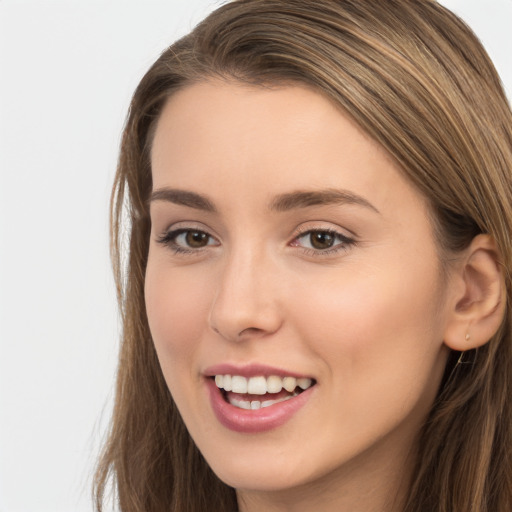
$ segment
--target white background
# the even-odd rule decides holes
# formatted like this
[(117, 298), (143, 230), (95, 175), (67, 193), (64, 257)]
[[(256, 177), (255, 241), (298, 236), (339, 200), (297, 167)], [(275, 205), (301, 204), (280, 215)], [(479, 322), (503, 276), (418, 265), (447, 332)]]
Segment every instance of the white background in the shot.
[[(221, 1), (210, 0), (122, 1), (59, 0), (0, 0), (0, 512), (91, 512), (90, 486), (93, 463), (110, 413), (118, 342), (118, 322), (108, 254), (108, 200), (116, 163), (119, 138), (131, 94), (147, 68), (170, 42), (190, 29)], [(464, 17), (483, 40), (512, 97), (512, 0), (445, 0), (445, 4)]]

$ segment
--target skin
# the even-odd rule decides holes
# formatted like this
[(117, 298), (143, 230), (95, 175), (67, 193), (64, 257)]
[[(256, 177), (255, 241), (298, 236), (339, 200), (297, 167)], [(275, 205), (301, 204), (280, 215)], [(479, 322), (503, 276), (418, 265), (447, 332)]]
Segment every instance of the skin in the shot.
[[(157, 125), (152, 151), (153, 192), (174, 188), (206, 196), (216, 211), (178, 204), (157, 194), (151, 204), (152, 229), (145, 292), (149, 324), (165, 379), (193, 439), (218, 477), (237, 489), (241, 511), (395, 511), (411, 472), (418, 432), (434, 400), (449, 352), (442, 341), (451, 315), (450, 278), (442, 277), (437, 247), (424, 199), (404, 178), (388, 154), (321, 95), (299, 85), (275, 88), (251, 87), (234, 82), (210, 81), (189, 86), (170, 97)], [(235, 433), (220, 424), (213, 413), (206, 390), (204, 370), (219, 363), (272, 365), (317, 380), (307, 403), (289, 421), (274, 430), (253, 434)], [(270, 206), (277, 196), (298, 191), (314, 191), (339, 188), (363, 199), (366, 204), (336, 202), (277, 211)], [(309, 231), (334, 231), (354, 242), (335, 237), (334, 246), (327, 250), (313, 247)], [(162, 242), (168, 232), (178, 229), (203, 232), (204, 247), (188, 247), (186, 233)]]

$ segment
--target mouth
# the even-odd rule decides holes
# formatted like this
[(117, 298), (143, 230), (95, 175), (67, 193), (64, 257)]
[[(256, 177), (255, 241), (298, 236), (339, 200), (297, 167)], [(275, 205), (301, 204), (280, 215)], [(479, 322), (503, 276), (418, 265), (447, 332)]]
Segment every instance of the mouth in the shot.
[(276, 375), (266, 376), (261, 375), (257, 376), (247, 377), (239, 375), (223, 374), (217, 374), (211, 377), (222, 396), (225, 402), (238, 409), (255, 411), (261, 409), (268, 408), (295, 398), (316, 384), (316, 380), (306, 377), (280, 376)]

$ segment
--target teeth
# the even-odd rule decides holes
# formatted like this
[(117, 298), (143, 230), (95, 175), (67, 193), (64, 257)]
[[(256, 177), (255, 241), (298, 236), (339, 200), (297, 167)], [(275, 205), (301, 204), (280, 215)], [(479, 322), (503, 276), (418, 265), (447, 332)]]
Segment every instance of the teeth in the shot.
[(249, 401), (239, 400), (233, 399), (230, 401), (231, 405), (232, 405), (239, 408), (249, 410), (251, 409), (251, 402)]
[(283, 386), (281, 378), (276, 376), (271, 376), (269, 377), (268, 377), (266, 382), (267, 386), (267, 391), (270, 393), (277, 393), (281, 391)]
[(273, 400), (260, 401), (256, 400), (248, 401), (250, 400), (239, 400), (235, 398), (230, 397), (229, 402), (231, 405), (241, 409), (250, 410), (257, 410), (261, 408), (265, 408), (273, 405), (279, 403), (292, 399), (300, 393), (294, 392), (292, 395)]
[(293, 392), (297, 384), (297, 379), (293, 377), (285, 377), (283, 380), (283, 387), (289, 392)]
[[(297, 385), (303, 390), (305, 390), (312, 386), (312, 380), (308, 378), (300, 378), (298, 379), (297, 380)], [(226, 389), (225, 386), (224, 384), (224, 389)]]
[(305, 390), (312, 386), (313, 382), (311, 378), (303, 378), (270, 376), (266, 378), (263, 376), (256, 376), (248, 379), (242, 376), (234, 375), (215, 375), (215, 382), (217, 387), (226, 391), (231, 391), (235, 393), (241, 394), (264, 395), (268, 393), (274, 394), (280, 392), (283, 388), (287, 391), (291, 393), (298, 387), (303, 390)]
[(231, 375), (224, 375), (223, 378), (223, 386), (222, 386), (225, 391), (232, 391), (232, 379)]
[(231, 391), (235, 393), (243, 394), (247, 393), (247, 391), (248, 383), (246, 378), (242, 376), (232, 376), (231, 383), (231, 387), (232, 387)]
[(248, 382), (247, 391), (250, 394), (263, 395), (267, 393), (267, 385), (265, 377), (251, 377)]

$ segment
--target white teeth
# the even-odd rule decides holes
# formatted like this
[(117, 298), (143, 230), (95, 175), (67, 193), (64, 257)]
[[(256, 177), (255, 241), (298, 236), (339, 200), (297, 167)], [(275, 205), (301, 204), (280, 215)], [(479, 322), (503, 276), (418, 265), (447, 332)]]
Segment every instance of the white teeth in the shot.
[(275, 376), (271, 376), (266, 379), (267, 389), (268, 393), (277, 393), (281, 391), (282, 389), (282, 379), (279, 377)]
[(234, 375), (236, 376), (232, 376), (231, 383), (231, 391), (235, 393), (243, 394), (247, 393), (247, 387), (248, 383), (246, 378), (242, 376), (240, 376)]
[(230, 404), (236, 407), (243, 409), (250, 410), (251, 408), (251, 402), (242, 400), (231, 399), (233, 400), (230, 400)]
[(297, 379), (293, 377), (285, 377), (283, 380), (283, 387), (289, 392), (293, 392), (297, 384)]
[[(300, 378), (298, 379), (297, 380), (297, 385), (303, 390), (305, 390), (312, 386), (312, 380), (308, 378)], [(224, 388), (225, 390), (225, 385)]]
[(227, 375), (215, 375), (215, 383), (218, 388), (240, 394), (264, 395), (268, 393), (274, 394), (280, 392), (283, 388), (287, 391), (291, 393), (298, 387), (303, 390), (305, 390), (312, 386), (313, 382), (311, 378), (298, 378), (287, 376), (286, 377), (270, 376), (266, 378), (263, 376), (256, 376), (248, 379), (242, 376), (225, 374)]
[(223, 386), (222, 386), (225, 391), (232, 391), (232, 376), (230, 375), (224, 375), (223, 378)]
[(263, 395), (267, 393), (267, 385), (265, 377), (252, 377), (248, 380), (247, 391), (250, 394)]
[(265, 408), (273, 405), (279, 403), (292, 399), (300, 393), (294, 392), (292, 395), (283, 397), (275, 400), (267, 400), (262, 402), (257, 400), (250, 401), (248, 400), (239, 400), (235, 398), (229, 397), (228, 400), (231, 405), (241, 409), (250, 410), (257, 410), (261, 408)]

